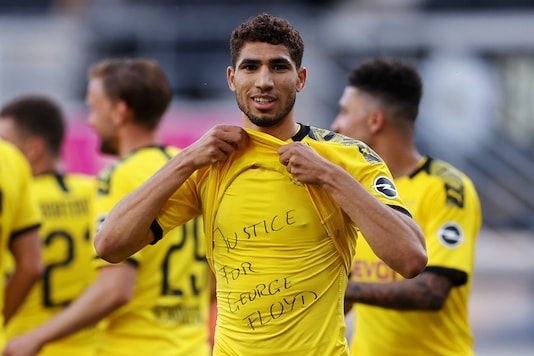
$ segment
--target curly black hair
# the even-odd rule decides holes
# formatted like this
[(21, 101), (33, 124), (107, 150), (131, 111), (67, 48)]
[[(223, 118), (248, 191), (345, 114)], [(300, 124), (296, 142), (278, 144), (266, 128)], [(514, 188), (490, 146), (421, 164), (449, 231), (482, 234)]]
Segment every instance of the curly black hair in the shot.
[(301, 67), (304, 50), (304, 43), (302, 38), (299, 33), (287, 20), (264, 13), (250, 18), (245, 22), (240, 25), (232, 32), (230, 40), (230, 46), (232, 65), (234, 68), (242, 48), (246, 42), (263, 42), (275, 45), (283, 44), (288, 50), (292, 59), (295, 63), (297, 70)]
[(353, 86), (381, 100), (387, 105), (391, 107), (395, 107), (399, 116), (410, 121), (415, 121), (418, 114), (419, 104), (423, 93), (422, 80), (416, 69), (411, 65), (405, 62), (398, 60), (390, 60), (383, 58), (377, 58), (364, 61), (352, 70), (348, 77), (348, 85)]

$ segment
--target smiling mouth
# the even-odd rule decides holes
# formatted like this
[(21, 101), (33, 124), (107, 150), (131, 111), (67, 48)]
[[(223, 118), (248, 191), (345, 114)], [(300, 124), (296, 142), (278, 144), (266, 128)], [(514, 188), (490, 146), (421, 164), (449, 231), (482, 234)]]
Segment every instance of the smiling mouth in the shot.
[(262, 98), (253, 98), (254, 102), (261, 103), (270, 103), (274, 101), (274, 99)]

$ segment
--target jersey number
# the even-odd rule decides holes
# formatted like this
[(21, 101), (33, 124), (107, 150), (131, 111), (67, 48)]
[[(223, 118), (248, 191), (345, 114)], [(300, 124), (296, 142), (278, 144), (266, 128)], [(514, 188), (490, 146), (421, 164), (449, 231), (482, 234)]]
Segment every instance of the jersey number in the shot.
[[(195, 261), (206, 262), (206, 274), (208, 266), (207, 268), (206, 255), (199, 251), (200, 247), (198, 230), (199, 228), (198, 218), (196, 217), (192, 220), (192, 224), (188, 223), (182, 225), (181, 241), (178, 243), (171, 246), (167, 252), (161, 267), (163, 275), (161, 293), (163, 295), (178, 295), (180, 296), (184, 294), (182, 288), (173, 288), (171, 285), (171, 281), (169, 275), (172, 255), (182, 249), (188, 237), (194, 238), (194, 255)], [(207, 278), (200, 279), (198, 275), (191, 273), (189, 277), (191, 284), (191, 288), (193, 295), (197, 296), (208, 286), (205, 282), (204, 285), (198, 285), (202, 280), (206, 280)]]
[(48, 308), (57, 307), (66, 307), (72, 300), (58, 301), (52, 301), (52, 272), (59, 268), (68, 266), (74, 260), (74, 241), (71, 235), (64, 231), (53, 231), (45, 238), (44, 243), (45, 247), (50, 245), (56, 241), (60, 241), (63, 240), (67, 246), (67, 251), (63, 260), (45, 266), (45, 269), (43, 277), (43, 305)]

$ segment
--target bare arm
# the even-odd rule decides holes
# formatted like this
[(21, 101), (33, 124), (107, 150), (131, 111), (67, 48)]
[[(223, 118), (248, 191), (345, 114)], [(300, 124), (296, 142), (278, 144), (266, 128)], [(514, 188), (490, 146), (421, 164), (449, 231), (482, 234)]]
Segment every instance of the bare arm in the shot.
[(15, 261), (15, 268), (13, 273), (6, 286), (4, 310), (4, 322), (7, 323), (25, 299), (34, 284), (41, 276), (43, 269), (41, 254), (41, 243), (37, 227), (24, 233), (14, 238), (11, 242), (9, 247)]
[(361, 303), (390, 309), (401, 310), (431, 310), (436, 311), (442, 308), (446, 300), (453, 285), (453, 279), (445, 275), (433, 272), (424, 272), (412, 279), (396, 281), (387, 283), (371, 283), (357, 282), (350, 280), (346, 291), (345, 298), (346, 304)]
[(355, 180), (345, 171), (338, 167), (342, 172), (336, 172), (332, 169), (323, 177), (324, 181), (321, 185), (336, 201), (358, 227), (376, 255), (392, 268), (406, 278), (412, 278), (419, 274), (426, 266), (427, 260), (424, 237), (418, 224), (408, 216), (385, 205), (374, 197), (358, 183), (354, 184)]
[(110, 262), (120, 262), (153, 241), (154, 236), (150, 229), (152, 223), (165, 203), (171, 196), (187, 179), (194, 171), (213, 162), (226, 160), (231, 152), (245, 147), (247, 143), (247, 134), (241, 127), (220, 125), (214, 127), (194, 143), (186, 148), (173, 158), (154, 175), (137, 189), (122, 199), (111, 211), (101, 229), (95, 237), (95, 245), (98, 255)]
[(116, 309), (125, 304), (130, 300), (133, 294), (136, 278), (136, 268), (125, 263), (124, 265), (111, 266), (100, 268), (97, 279), (72, 303), (60, 313), (40, 326), (25, 334), (10, 340), (4, 351), (2, 356), (25, 356), (36, 355), (41, 348), (47, 343), (59, 339), (96, 323)]
[(308, 146), (299, 142), (283, 145), (279, 150), (281, 163), (286, 165), (289, 172), (298, 180), (304, 183), (317, 185), (326, 190), (358, 227), (376, 255), (392, 268), (406, 278), (413, 278), (423, 270), (427, 262), (426, 246), (424, 236), (418, 224), (408, 216), (385, 205), (373, 196), (345, 170), (320, 156)]

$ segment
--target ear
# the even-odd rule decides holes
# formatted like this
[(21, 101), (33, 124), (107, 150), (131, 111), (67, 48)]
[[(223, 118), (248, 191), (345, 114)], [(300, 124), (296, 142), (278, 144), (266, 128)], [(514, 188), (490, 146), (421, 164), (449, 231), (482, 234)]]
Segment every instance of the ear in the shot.
[(228, 66), (227, 69), (227, 82), (229, 87), (232, 92), (235, 92), (236, 89), (234, 84), (235, 72), (234, 68), (232, 66)]
[(302, 67), (298, 72), (298, 78), (296, 86), (296, 91), (299, 92), (304, 89), (307, 77), (307, 69), (304, 67)]
[(383, 112), (379, 110), (373, 110), (370, 115), (368, 122), (370, 131), (374, 134), (382, 130), (386, 124), (386, 120)]
[(23, 144), (22, 150), (31, 164), (40, 160), (46, 152), (46, 146), (42, 137), (33, 136), (26, 139)]
[(114, 104), (113, 112), (112, 116), (113, 122), (115, 125), (119, 125), (124, 123), (129, 117), (129, 110), (128, 106), (125, 101), (121, 100), (117, 100)]

